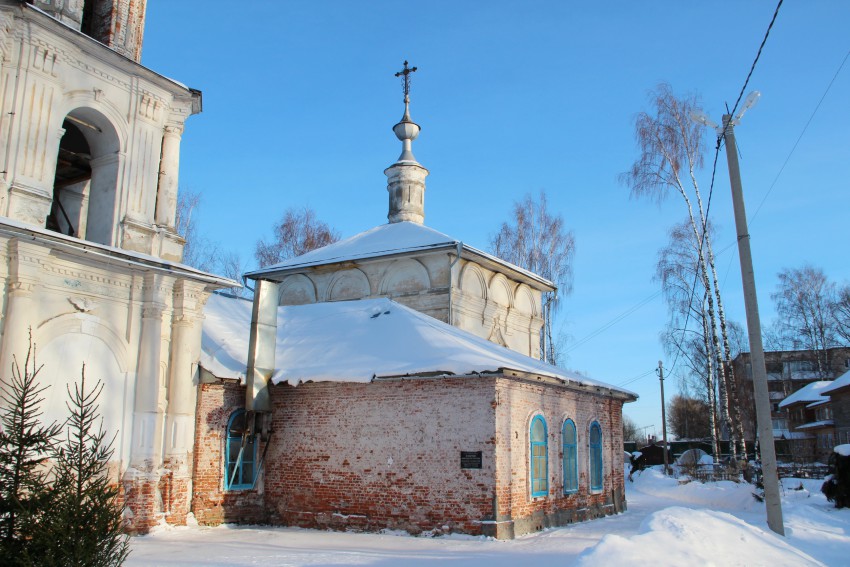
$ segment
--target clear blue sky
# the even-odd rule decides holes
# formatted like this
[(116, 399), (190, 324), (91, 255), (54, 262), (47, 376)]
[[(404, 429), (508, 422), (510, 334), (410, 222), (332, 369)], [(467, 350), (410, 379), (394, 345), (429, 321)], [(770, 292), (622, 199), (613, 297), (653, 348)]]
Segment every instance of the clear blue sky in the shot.
[[(569, 351), (568, 366), (613, 384), (623, 384), (665, 362), (658, 338), (668, 315), (660, 296), (608, 326), (660, 290), (652, 280), (658, 251), (665, 243), (668, 228), (685, 217), (678, 200), (660, 206), (632, 199), (617, 178), (636, 157), (633, 129), (635, 113), (647, 108), (647, 91), (665, 80), (678, 92), (699, 92), (708, 115), (719, 121), (726, 104), (734, 105), (777, 2), (560, 2), (326, 2), (184, 0), (148, 3), (143, 64), (204, 92), (204, 112), (188, 121), (181, 154), (181, 188), (202, 192), (201, 230), (253, 264), (253, 248), (288, 206), (308, 206), (346, 237), (386, 221), (387, 198), (384, 172), (401, 150), (391, 130), (404, 111), (397, 72), (406, 58), (419, 68), (413, 82), (411, 113), (423, 129), (413, 151), (427, 169), (426, 224), (483, 249), (517, 198), (544, 188), (577, 240), (574, 293), (566, 300), (560, 323), (578, 346)], [(850, 47), (850, 3), (817, 0), (785, 2), (748, 88), (762, 91), (761, 101), (736, 128), (763, 322), (773, 319), (772, 293), (779, 269), (813, 263), (838, 282), (850, 281), (847, 228), (850, 215), (850, 62), (842, 69), (772, 191), (767, 192)], [(720, 231), (714, 246), (718, 251), (735, 242), (725, 153), (721, 155), (710, 216)], [(624, 409), (641, 426), (661, 426), (658, 381), (653, 373), (626, 385), (642, 398)], [(717, 258), (730, 320), (745, 322), (737, 253), (732, 246)], [(706, 131), (708, 162), (713, 155), (713, 133)], [(699, 176), (705, 192), (711, 179), (709, 168)], [(674, 378), (667, 382), (668, 399), (677, 390)]]

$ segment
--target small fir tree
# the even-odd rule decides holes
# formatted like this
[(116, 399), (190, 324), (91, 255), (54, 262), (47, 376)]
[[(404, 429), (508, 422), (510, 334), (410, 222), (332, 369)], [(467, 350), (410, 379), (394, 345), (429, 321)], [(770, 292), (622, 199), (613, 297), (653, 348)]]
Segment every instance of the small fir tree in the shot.
[(86, 389), (85, 365), (80, 383), (68, 388), (69, 400), (67, 404), (70, 414), (68, 421), (66, 438), (54, 453), (55, 468), (54, 503), (50, 514), (45, 517), (39, 536), (43, 541), (44, 554), (39, 564), (46, 566), (93, 567), (122, 565), (129, 552), (128, 536), (123, 532), (122, 510), (118, 503), (118, 487), (109, 480), (109, 462), (113, 454), (113, 439), (107, 439), (97, 401), (104, 387), (99, 380), (91, 390)]
[(36, 381), (41, 368), (36, 362), (36, 350), (30, 334), (29, 346), (22, 370), (13, 354), (11, 377), (3, 382), (0, 394), (0, 510), (0, 565), (24, 565), (37, 563), (41, 552), (34, 543), (37, 538), (41, 522), (52, 507), (53, 494), (50, 488), (49, 477), (45, 463), (53, 449), (61, 431), (61, 424), (42, 425), (40, 421), (43, 396), (46, 387), (40, 387)]

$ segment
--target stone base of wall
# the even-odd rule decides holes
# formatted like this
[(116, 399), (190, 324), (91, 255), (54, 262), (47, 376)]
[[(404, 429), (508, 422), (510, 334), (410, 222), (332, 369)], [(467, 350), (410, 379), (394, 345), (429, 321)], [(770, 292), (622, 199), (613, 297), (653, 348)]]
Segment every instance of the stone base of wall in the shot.
[(191, 478), (184, 474), (176, 474), (169, 471), (146, 472), (130, 469), (125, 474), (120, 487), (119, 504), (123, 505), (126, 531), (134, 535), (146, 534), (164, 519), (169, 525), (186, 525), (189, 508), (191, 488)]
[(159, 488), (159, 480), (158, 475), (151, 473), (143, 473), (131, 470), (126, 473), (122, 482), (125, 525), (126, 530), (129, 534), (136, 535), (146, 534), (158, 523), (162, 515), (159, 504), (161, 502)]
[(595, 504), (587, 507), (575, 509), (561, 509), (550, 512), (538, 511), (529, 516), (515, 519), (504, 519), (498, 522), (485, 522), (482, 526), (482, 534), (500, 539), (508, 539), (554, 527), (559, 527), (624, 512), (627, 508), (625, 498), (616, 493), (613, 498), (608, 500), (603, 504)]

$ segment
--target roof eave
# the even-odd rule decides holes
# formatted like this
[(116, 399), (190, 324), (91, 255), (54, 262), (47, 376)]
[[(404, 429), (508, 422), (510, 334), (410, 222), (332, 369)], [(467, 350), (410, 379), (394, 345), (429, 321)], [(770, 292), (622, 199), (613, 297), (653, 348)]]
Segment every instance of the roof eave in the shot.
[(111, 258), (112, 262), (122, 263), (130, 268), (134, 267), (167, 272), (199, 281), (208, 285), (210, 289), (236, 288), (242, 286), (236, 281), (203, 271), (187, 265), (121, 249), (75, 238), (37, 227), (27, 227), (17, 223), (12, 219), (0, 218), (0, 234), (5, 234), (13, 238), (25, 237), (37, 242), (50, 245), (72, 255), (79, 256), (93, 255)]
[(360, 264), (406, 256), (426, 254), (444, 250), (456, 250), (456, 243), (443, 243), (439, 244), (383, 253), (379, 253), (374, 255), (319, 262), (311, 262), (280, 268), (266, 268), (244, 273), (244, 277), (252, 280), (263, 279), (273, 281), (281, 281), (286, 276), (335, 266)]
[(462, 254), (468, 259), (473, 259), (479, 263), (495, 271), (504, 271), (506, 268), (516, 280), (529, 285), (541, 291), (555, 291), (557, 288), (553, 282), (536, 274), (477, 249), (463, 244)]

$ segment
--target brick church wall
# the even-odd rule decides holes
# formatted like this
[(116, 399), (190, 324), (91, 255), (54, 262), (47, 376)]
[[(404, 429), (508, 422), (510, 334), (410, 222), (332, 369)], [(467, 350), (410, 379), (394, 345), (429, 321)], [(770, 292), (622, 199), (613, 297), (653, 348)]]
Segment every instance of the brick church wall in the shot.
[[(497, 481), (499, 485), (495, 531), (497, 537), (513, 537), (545, 528), (606, 515), (625, 510), (622, 428), (622, 401), (582, 391), (569, 390), (555, 384), (536, 383), (502, 378), (497, 381)], [(529, 428), (534, 415), (542, 415), (547, 425), (548, 493), (544, 496), (532, 498), (530, 489)], [(577, 432), (578, 492), (564, 495), (562, 426), (568, 417), (575, 423)], [(603, 472), (603, 486), (601, 491), (591, 491), (589, 473), (589, 428), (595, 420), (602, 428)]]
[[(228, 421), (233, 411), (244, 407), (245, 389), (234, 380), (212, 384), (200, 384), (196, 415), (192, 509), (197, 521), (202, 524), (213, 525), (224, 522), (245, 523), (265, 523), (267, 519), (263, 505), (262, 482), (252, 490), (224, 491), (224, 470), (225, 434)], [(257, 452), (264, 450), (261, 444)]]
[[(368, 383), (323, 382), (271, 387), (273, 407), (272, 436), (260, 479), (253, 490), (224, 492), (222, 475), (225, 426), (232, 412), (244, 406), (244, 388), (233, 382), (202, 385), (198, 401), (193, 510), (200, 524), (264, 522), (311, 528), (374, 531), (386, 528), (420, 532), (456, 532), (511, 537), (546, 527), (599, 516), (624, 510), (621, 402), (559, 386), (488, 376), (383, 380)], [(528, 427), (534, 412), (542, 412), (547, 421), (549, 440), (549, 496), (531, 500), (528, 489)], [(561, 425), (567, 416), (577, 422), (580, 491), (564, 497), (561, 466)], [(587, 431), (594, 419), (602, 425), (605, 481), (602, 492), (589, 493)], [(481, 452), (481, 469), (461, 469), (461, 451)]]
[[(494, 468), (493, 433), (493, 379), (467, 377), (360, 383), (312, 383), (293, 387), (284, 385), (273, 388), (275, 437), (266, 468), (266, 497), (273, 522), (304, 527), (376, 530), (384, 528), (400, 529), (415, 533), (423, 531), (459, 531), (478, 534), (481, 521), (492, 513)], [(482, 469), (460, 469), (460, 451), (482, 451)]]

